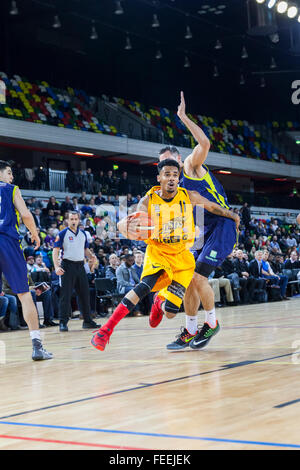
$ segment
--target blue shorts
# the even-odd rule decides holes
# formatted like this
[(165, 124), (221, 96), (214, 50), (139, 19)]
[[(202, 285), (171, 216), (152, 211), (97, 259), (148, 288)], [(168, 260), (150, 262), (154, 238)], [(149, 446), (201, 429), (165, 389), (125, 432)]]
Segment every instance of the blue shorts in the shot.
[(29, 292), (29, 286), (27, 272), (27, 266), (22, 249), (18, 240), (1, 233), (0, 236), (0, 291), (2, 291), (2, 285), (1, 278), (3, 273), (12, 291), (16, 294)]
[(204, 243), (201, 250), (192, 250), (196, 263), (196, 272), (206, 277), (208, 277), (214, 269), (222, 264), (225, 259), (232, 251), (237, 242), (237, 234), (235, 222), (233, 220), (226, 218), (218, 218), (217, 223), (210, 226), (211, 227), (206, 227), (206, 231), (204, 237)]

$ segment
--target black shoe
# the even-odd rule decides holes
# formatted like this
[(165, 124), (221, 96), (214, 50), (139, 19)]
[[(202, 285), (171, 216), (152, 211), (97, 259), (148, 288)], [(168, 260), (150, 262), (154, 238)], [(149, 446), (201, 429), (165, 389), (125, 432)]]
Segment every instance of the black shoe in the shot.
[(44, 321), (44, 326), (49, 327), (59, 326), (59, 324), (54, 322), (51, 320), (47, 321)]
[(96, 329), (101, 327), (100, 323), (99, 325), (95, 322), (92, 320), (88, 322), (86, 321), (83, 322), (82, 327), (84, 329), (93, 329), (97, 328)]
[(40, 340), (35, 339), (32, 341), (33, 345), (32, 359), (35, 361), (39, 361), (52, 359), (53, 358), (53, 354), (48, 352), (44, 349)]
[(194, 339), (198, 332), (198, 331), (193, 335), (190, 334), (187, 329), (182, 327), (181, 329), (181, 333), (177, 336), (177, 338), (174, 342), (169, 344), (166, 346), (168, 350), (180, 350), (185, 348), (189, 346), (190, 342)]
[(41, 324), (39, 324), (39, 329), (41, 329), (45, 328), (45, 326)]
[(60, 332), (68, 332), (68, 326), (65, 324), (61, 322), (60, 321), (59, 328)]
[(204, 324), (201, 330), (190, 343), (190, 347), (193, 349), (200, 349), (207, 345), (208, 343), (214, 335), (218, 333), (220, 329), (219, 323), (218, 320), (215, 328), (211, 328), (208, 323), (204, 323)]

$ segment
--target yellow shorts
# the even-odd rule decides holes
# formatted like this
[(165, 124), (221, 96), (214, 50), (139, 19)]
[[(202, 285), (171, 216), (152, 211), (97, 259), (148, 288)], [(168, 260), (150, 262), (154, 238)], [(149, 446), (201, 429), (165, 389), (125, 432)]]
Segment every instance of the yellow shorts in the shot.
[(159, 292), (159, 296), (168, 300), (178, 307), (180, 307), (182, 303), (185, 291), (191, 282), (195, 268), (195, 262), (194, 257), (190, 251), (186, 250), (182, 251), (180, 254), (172, 255), (161, 252), (156, 246), (148, 245), (146, 251), (143, 270), (141, 277), (141, 281), (145, 277), (156, 273), (161, 270), (165, 272), (160, 276), (152, 290), (155, 292)]

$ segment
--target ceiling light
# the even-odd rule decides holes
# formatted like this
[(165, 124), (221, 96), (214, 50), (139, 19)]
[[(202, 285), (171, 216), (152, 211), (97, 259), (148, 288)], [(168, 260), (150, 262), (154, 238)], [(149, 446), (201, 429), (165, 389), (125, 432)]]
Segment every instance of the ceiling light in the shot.
[(287, 12), (287, 16), (290, 18), (295, 18), (297, 16), (298, 12), (298, 8), (294, 5), (293, 5), (289, 7)]
[(277, 9), (278, 13), (282, 14), (286, 12), (288, 7), (288, 3), (285, 1), (280, 1), (277, 5)]
[(153, 14), (152, 27), (155, 28), (159, 27), (160, 25), (157, 14)]
[(77, 151), (75, 153), (76, 155), (89, 156), (94, 156), (94, 154), (92, 153), (90, 153)]
[(190, 68), (191, 65), (190, 62), (189, 58), (186, 56), (185, 57), (184, 64), (184, 68)]
[(123, 49), (127, 50), (131, 50), (132, 48), (132, 46), (131, 41), (129, 36), (127, 35), (126, 39), (125, 48)]
[(18, 15), (19, 12), (17, 6), (16, 1), (12, 1), (11, 4), (10, 15), (14, 15), (12, 16)]
[(241, 58), (243, 59), (247, 59), (248, 58), (248, 54), (245, 46), (243, 46)]
[(118, 0), (114, 3), (116, 4), (116, 8), (114, 12), (117, 15), (122, 15), (124, 12), (123, 8), (120, 1)]
[(217, 50), (222, 49), (222, 44), (220, 40), (217, 40), (216, 42), (215, 49)]
[(155, 58), (158, 60), (162, 59), (163, 55), (162, 57), (162, 53), (160, 49), (158, 49), (156, 53)]
[(263, 77), (261, 77), (260, 86), (262, 88), (264, 88), (266, 85), (265, 78)]
[(273, 69), (277, 68), (277, 65), (274, 58), (272, 56), (271, 61), (270, 68)]
[(269, 4), (267, 5), (269, 9), (270, 7), (270, 9), (274, 7), (277, 1), (278, 0), (269, 0), (268, 3)]
[(53, 28), (57, 29), (61, 27), (61, 23), (59, 18), (58, 15), (55, 15), (54, 18)]
[(232, 174), (232, 172), (230, 171), (223, 170), (219, 170), (218, 173), (221, 174)]
[(272, 43), (273, 42), (275, 44), (279, 43), (280, 40), (279, 35), (278, 33), (275, 33), (269, 36), (269, 37)]
[(218, 68), (215, 64), (214, 68), (213, 77), (215, 78), (219, 77), (219, 73)]
[(97, 31), (95, 26), (95, 22), (93, 21), (90, 37), (91, 40), (95, 40), (99, 38), (98, 37)]
[(189, 25), (188, 27), (187, 25), (186, 30), (185, 39), (191, 39), (193, 36)]
[(241, 74), (240, 79), (240, 85), (245, 85), (245, 79), (243, 74)]
[(266, 1), (264, 0), (256, 0), (257, 3), (260, 4), (264, 3)]

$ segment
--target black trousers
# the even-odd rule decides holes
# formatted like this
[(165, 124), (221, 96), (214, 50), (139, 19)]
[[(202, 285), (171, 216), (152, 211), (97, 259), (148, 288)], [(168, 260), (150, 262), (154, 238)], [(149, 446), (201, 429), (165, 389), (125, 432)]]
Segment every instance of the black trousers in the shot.
[(90, 322), (91, 321), (89, 285), (87, 275), (84, 268), (84, 262), (75, 262), (67, 260), (63, 260), (61, 266), (65, 272), (63, 276), (61, 276), (61, 282), (59, 306), (59, 320), (66, 325), (69, 319), (72, 293), (74, 289), (75, 289), (80, 305), (81, 310), (83, 315), (84, 321)]

